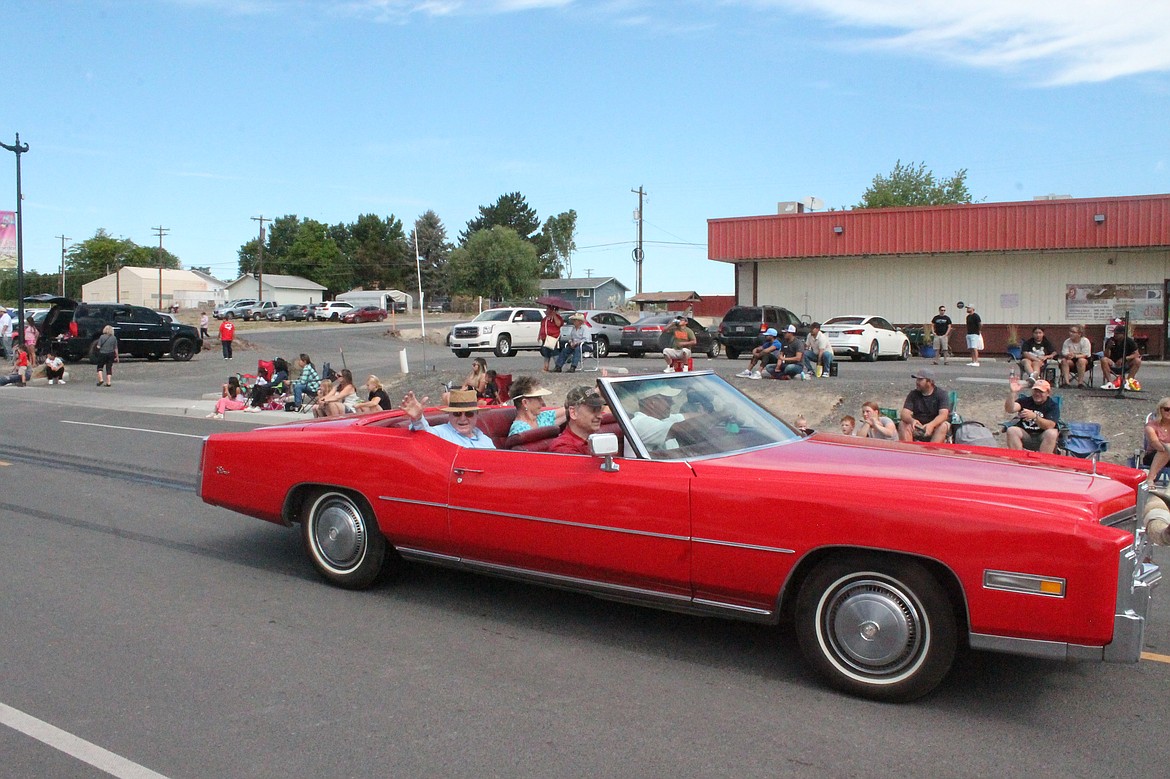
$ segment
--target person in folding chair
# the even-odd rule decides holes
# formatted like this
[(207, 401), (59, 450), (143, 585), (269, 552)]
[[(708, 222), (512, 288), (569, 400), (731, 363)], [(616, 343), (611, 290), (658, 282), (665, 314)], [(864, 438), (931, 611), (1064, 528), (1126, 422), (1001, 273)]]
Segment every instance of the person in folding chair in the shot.
[(1153, 486), (1162, 470), (1170, 464), (1170, 397), (1164, 397), (1158, 402), (1156, 411), (1148, 417), (1145, 429), (1145, 452), (1141, 463), (1149, 468), (1149, 474), (1146, 481), (1147, 485)]
[(1051, 396), (1051, 384), (1046, 380), (1038, 379), (1032, 384), (1030, 396), (1019, 398), (1023, 385), (1019, 377), (1013, 376), (1009, 379), (1010, 394), (1004, 405), (1005, 411), (1016, 415), (1015, 420), (1005, 431), (1009, 449), (1025, 449), (1047, 453), (1055, 453), (1060, 435), (1059, 427), (1060, 413), (1058, 404)]

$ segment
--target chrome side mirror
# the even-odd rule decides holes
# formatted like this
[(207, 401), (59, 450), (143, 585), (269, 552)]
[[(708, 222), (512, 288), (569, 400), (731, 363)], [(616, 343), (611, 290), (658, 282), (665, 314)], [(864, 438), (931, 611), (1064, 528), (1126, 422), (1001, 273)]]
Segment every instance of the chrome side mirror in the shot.
[(619, 472), (620, 466), (614, 462), (614, 456), (619, 452), (618, 439), (616, 433), (594, 433), (589, 436), (588, 442), (591, 454), (595, 457), (601, 457), (605, 459), (600, 469), (605, 472)]

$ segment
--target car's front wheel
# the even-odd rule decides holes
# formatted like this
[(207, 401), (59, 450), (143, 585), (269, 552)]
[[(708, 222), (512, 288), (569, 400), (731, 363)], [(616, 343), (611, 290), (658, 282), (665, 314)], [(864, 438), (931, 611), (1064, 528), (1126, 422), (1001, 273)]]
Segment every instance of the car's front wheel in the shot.
[(948, 673), (956, 653), (957, 633), (955, 613), (938, 580), (916, 561), (857, 554), (832, 559), (819, 565), (802, 584), (796, 602), (796, 628), (801, 649), (807, 661), (834, 687), (853, 694), (881, 701), (903, 702), (919, 698), (934, 689)]
[(195, 346), (193, 342), (186, 338), (182, 338), (177, 340), (172, 344), (171, 351), (171, 355), (173, 360), (182, 362), (189, 361), (195, 353)]
[(739, 358), (740, 354), (740, 350), (727, 346), (726, 349), (726, 355), (729, 360), (735, 360)]
[(302, 518), (302, 534), (306, 550), (315, 568), (328, 581), (349, 589), (363, 589), (374, 583), (383, 569), (387, 554), (387, 544), (370, 511), (348, 494), (332, 490), (324, 490), (315, 494), (306, 502)]
[(511, 340), (507, 334), (501, 334), (497, 341), (495, 349), (495, 354), (500, 357), (506, 357), (512, 355)]
[(283, 314), (278, 317), (278, 320), (282, 322), (287, 321), (287, 316)]
[(713, 339), (707, 353), (708, 358), (713, 359), (719, 356), (721, 349), (721, 344), (717, 341)]
[(472, 351), (468, 349), (457, 349), (453, 351), (456, 357), (463, 359), (469, 357)]

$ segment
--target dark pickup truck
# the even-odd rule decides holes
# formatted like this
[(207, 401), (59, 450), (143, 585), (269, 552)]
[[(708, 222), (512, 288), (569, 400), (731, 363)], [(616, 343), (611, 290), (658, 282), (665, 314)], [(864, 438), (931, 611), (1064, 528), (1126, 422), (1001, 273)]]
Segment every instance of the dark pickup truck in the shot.
[(187, 361), (202, 348), (203, 340), (194, 326), (176, 323), (147, 307), (118, 303), (88, 303), (46, 294), (26, 298), (26, 302), (52, 306), (43, 321), (38, 350), (54, 350), (68, 361), (75, 362), (86, 358), (95, 359), (96, 342), (106, 324), (112, 326), (118, 341), (119, 354), (156, 360), (167, 354), (177, 361)]

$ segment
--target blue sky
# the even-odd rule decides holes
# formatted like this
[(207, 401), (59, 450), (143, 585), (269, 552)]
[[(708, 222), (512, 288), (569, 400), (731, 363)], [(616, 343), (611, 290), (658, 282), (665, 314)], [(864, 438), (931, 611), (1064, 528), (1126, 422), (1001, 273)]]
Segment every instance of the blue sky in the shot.
[[(633, 288), (634, 188), (646, 188), (644, 290), (733, 291), (731, 268), (706, 260), (706, 219), (776, 212), (776, 202), (819, 195), (828, 207), (852, 207), (874, 176), (903, 162), (924, 162), (940, 176), (966, 167), (972, 195), (990, 201), (1027, 200), (1050, 192), (1085, 197), (1170, 192), (1170, 2), (1081, 0), (478, 0), (88, 0), (81, 2), (6, 0), (0, 62), (7, 86), (0, 108), (0, 140), (31, 145), (22, 158), (25, 268), (49, 272), (58, 268), (62, 235), (80, 242), (101, 228), (144, 245), (157, 245), (152, 227), (168, 228), (163, 244), (187, 265), (208, 265), (220, 278), (235, 278), (238, 248), (258, 231), (252, 216), (298, 215), (336, 224), (364, 213), (393, 214), (409, 226), (427, 208), (439, 214), (453, 240), (481, 206), (507, 192), (520, 191), (542, 218), (573, 208), (579, 213), (574, 275), (615, 276)], [(0, 211), (15, 206), (15, 156), (0, 149)]]

